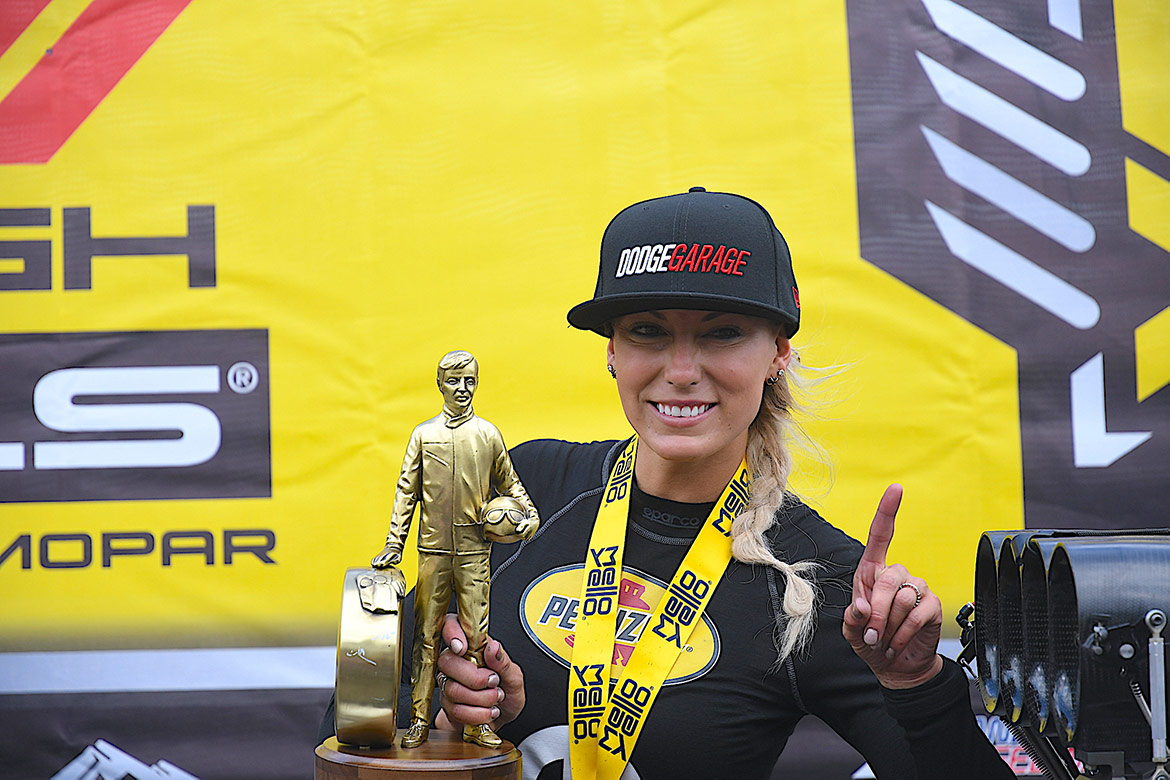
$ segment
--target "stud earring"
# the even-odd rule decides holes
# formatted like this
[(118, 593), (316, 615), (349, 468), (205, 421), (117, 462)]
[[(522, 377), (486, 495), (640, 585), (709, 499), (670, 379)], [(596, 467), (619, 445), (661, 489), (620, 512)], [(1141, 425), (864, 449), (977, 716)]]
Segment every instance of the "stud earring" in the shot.
[(607, 366), (608, 371), (612, 379), (616, 380), (616, 370), (612, 364)]
[(773, 386), (783, 378), (784, 369), (778, 369), (774, 377), (769, 377), (765, 380), (766, 386)]

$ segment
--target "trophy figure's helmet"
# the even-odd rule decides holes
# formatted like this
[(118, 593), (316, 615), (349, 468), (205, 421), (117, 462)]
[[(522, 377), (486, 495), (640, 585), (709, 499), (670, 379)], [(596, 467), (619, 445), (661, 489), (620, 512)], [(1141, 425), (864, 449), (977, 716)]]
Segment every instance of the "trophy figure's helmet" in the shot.
[(519, 541), (523, 538), (517, 531), (518, 525), (527, 518), (527, 513), (522, 504), (517, 500), (508, 496), (499, 496), (485, 504), (481, 513), (484, 538), (491, 542), (512, 543)]

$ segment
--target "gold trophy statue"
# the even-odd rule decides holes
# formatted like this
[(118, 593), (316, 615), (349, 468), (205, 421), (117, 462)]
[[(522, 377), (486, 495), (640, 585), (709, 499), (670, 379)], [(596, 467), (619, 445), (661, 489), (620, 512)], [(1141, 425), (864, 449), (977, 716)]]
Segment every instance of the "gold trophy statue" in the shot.
[[(418, 574), (414, 605), (414, 635), (411, 663), (411, 723), (401, 741), (401, 748), (416, 748), (428, 739), (441, 627), (454, 590), (457, 598), (458, 618), (468, 640), (467, 656), (483, 667), (488, 634), (491, 541), (513, 541), (530, 538), (540, 524), (537, 512), (516, 474), (499, 430), (491, 423), (475, 415), (471, 405), (478, 381), (478, 364), (469, 352), (451, 351), (438, 364), (437, 382), (445, 403), (439, 415), (418, 425), (410, 436), (397, 486), (386, 546), (371, 562), (376, 570), (399, 564), (416, 504), (418, 504)], [(463, 741), (496, 748), (502, 740), (486, 725), (464, 727)], [(500, 495), (488, 506), (493, 490)], [(511, 509), (498, 507), (513, 501)]]

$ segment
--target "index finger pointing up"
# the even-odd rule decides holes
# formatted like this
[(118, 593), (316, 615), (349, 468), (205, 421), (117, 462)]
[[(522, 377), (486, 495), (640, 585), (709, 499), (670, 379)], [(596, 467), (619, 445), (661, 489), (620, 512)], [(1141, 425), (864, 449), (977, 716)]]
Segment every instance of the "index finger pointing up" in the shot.
[(863, 561), (884, 565), (887, 552), (894, 534), (895, 524), (895, 517), (899, 507), (903, 492), (903, 487), (896, 483), (887, 487), (881, 499), (873, 521), (870, 528), (865, 549), (862, 556)]

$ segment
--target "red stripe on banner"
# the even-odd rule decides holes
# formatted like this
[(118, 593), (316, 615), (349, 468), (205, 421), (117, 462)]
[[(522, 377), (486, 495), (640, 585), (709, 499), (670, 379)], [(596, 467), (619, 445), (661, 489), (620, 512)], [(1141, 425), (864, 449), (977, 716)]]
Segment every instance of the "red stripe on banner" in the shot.
[(0, 5), (0, 55), (4, 54), (51, 0), (4, 0)]
[(0, 103), (0, 164), (45, 163), (52, 157), (192, 0), (94, 0), (33, 68)]

